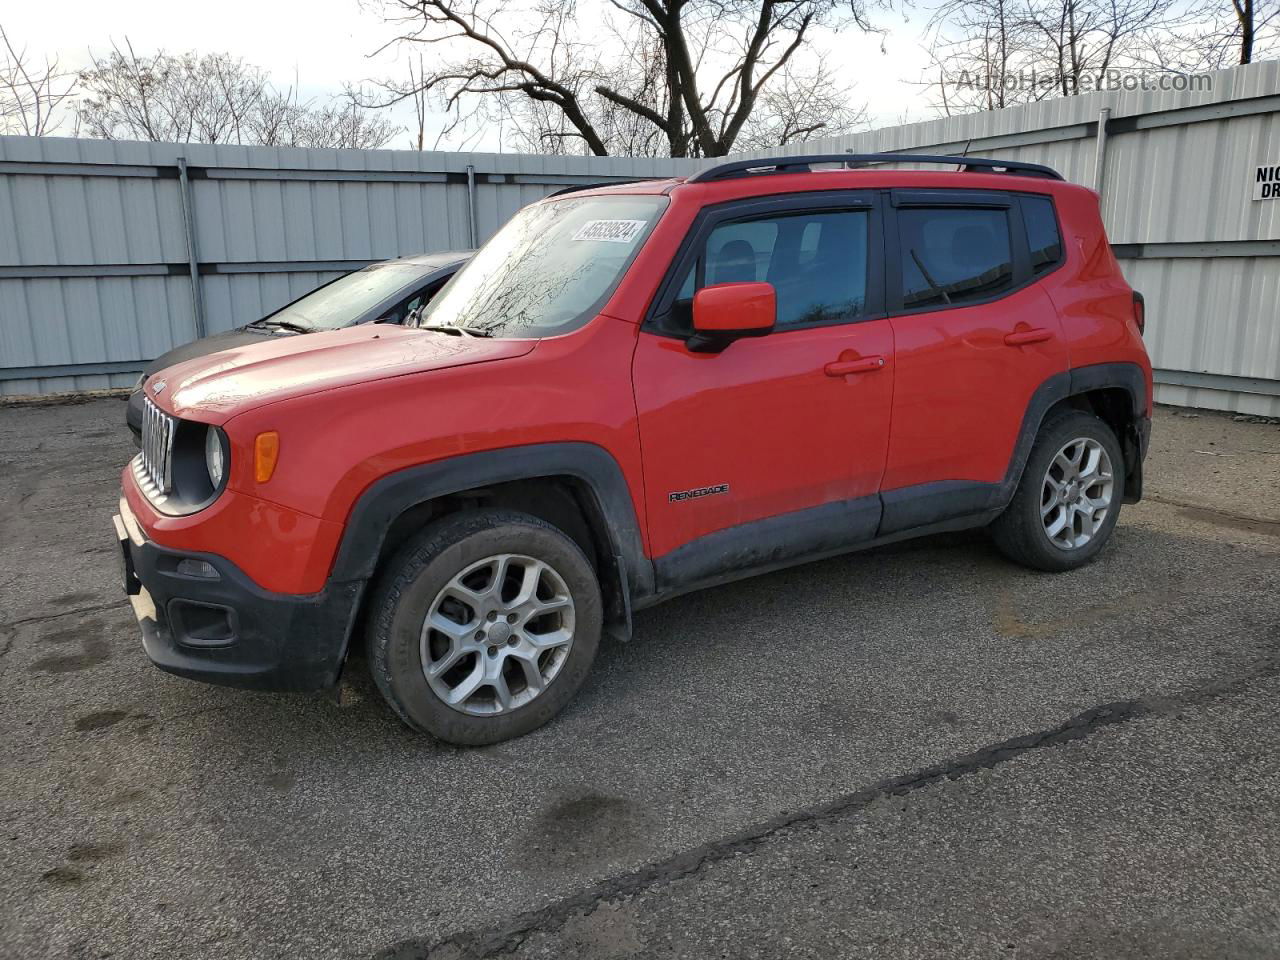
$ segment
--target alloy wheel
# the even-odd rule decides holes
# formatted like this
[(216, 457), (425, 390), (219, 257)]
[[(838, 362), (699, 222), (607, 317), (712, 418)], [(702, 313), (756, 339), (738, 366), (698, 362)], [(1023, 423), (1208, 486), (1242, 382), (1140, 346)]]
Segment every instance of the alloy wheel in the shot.
[(1114, 479), (1111, 458), (1103, 445), (1095, 439), (1083, 437), (1065, 443), (1051, 461), (1044, 478), (1040, 504), (1041, 522), (1051, 543), (1063, 550), (1077, 549), (1089, 543), (1102, 526), (1112, 506)]
[(564, 666), (574, 639), (575, 604), (563, 578), (548, 564), (533, 557), (505, 553), (474, 562), (452, 578), (431, 603), (421, 631), (422, 670), (433, 692), (448, 706), (470, 716), (502, 715), (527, 704), (542, 693)]

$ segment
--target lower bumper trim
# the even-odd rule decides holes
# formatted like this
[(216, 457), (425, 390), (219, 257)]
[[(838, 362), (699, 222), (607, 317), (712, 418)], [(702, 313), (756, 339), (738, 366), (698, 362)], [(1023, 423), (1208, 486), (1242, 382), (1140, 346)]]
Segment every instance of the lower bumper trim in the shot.
[[(172, 674), (208, 683), (258, 690), (311, 692), (331, 688), (339, 678), (364, 581), (330, 582), (320, 593), (302, 596), (275, 593), (261, 589), (231, 562), (220, 556), (172, 550), (147, 539), (127, 514), (127, 503), (121, 502), (122, 517), (115, 518), (126, 569), (132, 566), (138, 589), (130, 598), (148, 656), (157, 667)], [(193, 577), (179, 572), (182, 559), (202, 560), (217, 570), (217, 578)]]

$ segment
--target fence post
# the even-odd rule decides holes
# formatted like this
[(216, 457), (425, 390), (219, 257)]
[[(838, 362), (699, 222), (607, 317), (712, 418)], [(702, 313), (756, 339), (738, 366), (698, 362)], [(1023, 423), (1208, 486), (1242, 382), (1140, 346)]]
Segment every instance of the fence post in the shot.
[(1101, 194), (1104, 182), (1107, 140), (1107, 129), (1111, 110), (1108, 106), (1100, 109), (1097, 128), (1094, 190)]
[(180, 184), (180, 193), (186, 238), (193, 308), (193, 316), (196, 335), (196, 339), (206, 336), (202, 291), (199, 277), (195, 214), (186, 158), (179, 155), (177, 162)]
[(470, 248), (475, 249), (478, 245), (478, 234), (477, 223), (475, 166), (469, 163), (466, 168), (468, 199), (468, 216)]

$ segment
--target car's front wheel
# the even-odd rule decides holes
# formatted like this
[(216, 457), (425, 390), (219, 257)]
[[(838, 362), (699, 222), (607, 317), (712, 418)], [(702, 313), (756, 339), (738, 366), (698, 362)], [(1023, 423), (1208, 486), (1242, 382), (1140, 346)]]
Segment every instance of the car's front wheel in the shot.
[(490, 744), (523, 735), (546, 723), (566, 706), (582, 684), (594, 658), (603, 624), (600, 590), (591, 564), (576, 543), (556, 528), (530, 515), (485, 509), (448, 516), (412, 539), (392, 560), (374, 599), (369, 634), (369, 661), (376, 685), (405, 723), (445, 741), (463, 745)]
[(1119, 444), (1110, 426), (1091, 414), (1072, 410), (1054, 416), (1043, 425), (1026, 464), (1021, 480), (1009, 507), (990, 526), (998, 549), (1015, 561), (1037, 569), (1054, 572), (1074, 569), (1090, 561), (1101, 551), (1115, 527), (1124, 495), (1124, 462)]

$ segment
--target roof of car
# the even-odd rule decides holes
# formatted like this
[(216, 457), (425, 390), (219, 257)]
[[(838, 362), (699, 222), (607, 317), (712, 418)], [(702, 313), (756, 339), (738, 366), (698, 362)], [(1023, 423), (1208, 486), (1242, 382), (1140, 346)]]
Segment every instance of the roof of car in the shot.
[(452, 251), (407, 255), (388, 262), (395, 262), (419, 265), (429, 269), (441, 268), (467, 261), (474, 255), (474, 251), (466, 250), (464, 251)]

